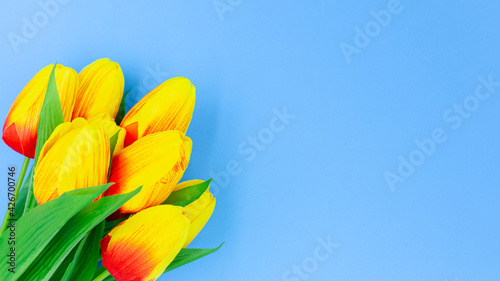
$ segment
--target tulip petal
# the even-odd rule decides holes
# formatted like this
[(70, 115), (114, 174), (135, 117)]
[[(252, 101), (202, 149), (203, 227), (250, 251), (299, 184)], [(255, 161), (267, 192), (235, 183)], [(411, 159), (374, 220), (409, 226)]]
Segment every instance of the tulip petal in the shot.
[(115, 123), (115, 120), (107, 113), (102, 113), (97, 115), (93, 118), (89, 120), (90, 124), (91, 124), (97, 127), (101, 127), (109, 138), (113, 137), (118, 132), (118, 138), (114, 152), (114, 155), (116, 155), (122, 151), (124, 147), (124, 143), (126, 134), (126, 131)]
[(212, 215), (214, 211), (216, 203), (215, 199), (211, 193), (207, 191), (200, 198), (201, 201), (192, 203), (186, 207), (187, 212), (191, 221), (191, 228), (185, 243), (184, 247), (187, 247), (196, 237), (201, 231), (204, 227)]
[(127, 131), (126, 147), (134, 141), (144, 136), (158, 132), (170, 130), (178, 130), (186, 133), (187, 129), (190, 124), (195, 104), (195, 88), (188, 79), (181, 77), (176, 77), (166, 81), (150, 92), (131, 109), (124, 118), (121, 124)]
[(143, 187), (140, 193), (134, 197), (121, 207), (120, 211), (124, 213), (134, 213), (146, 208), (160, 204), (168, 197), (174, 187), (182, 177), (185, 170), (189, 162), (192, 147), (192, 143), (190, 138), (184, 136), (183, 132), (175, 131), (165, 131), (142, 138), (130, 146), (125, 148), (122, 152), (114, 157), (112, 163), (110, 182), (116, 183), (107, 191), (107, 195), (113, 195), (127, 193), (141, 186)]
[[(3, 141), (17, 152), (34, 159), (36, 146), (39, 117), (42, 107), (50, 75), (53, 65), (48, 65), (37, 73), (25, 87), (18, 96), (11, 107), (3, 127)], [(55, 71), (56, 83), (63, 111), (64, 120), (67, 122), (71, 120), (75, 101), (75, 97), (78, 86), (78, 77), (76, 71), (62, 65), (57, 65)]]
[[(17, 130), (16, 124), (11, 124), (11, 125), (4, 129), (2, 138), (6, 144), (7, 144), (15, 151), (19, 153), (24, 155), (28, 155), (28, 157), (34, 158), (35, 152), (36, 151), (27, 151), (30, 149), (26, 148), (26, 150), (23, 146), (24, 143), (21, 140), (20, 134)], [(33, 155), (33, 157), (30, 156)]]
[(108, 113), (112, 118), (116, 117), (122, 98), (124, 87), (124, 77), (121, 69), (118, 63), (112, 61), (106, 58), (97, 60), (87, 66), (79, 73), (80, 85), (76, 98), (76, 102), (73, 114), (73, 118), (82, 117), (90, 120), (101, 113)]
[(91, 125), (85, 120), (80, 117), (71, 122), (64, 123), (57, 127), (51, 136), (47, 141), (41, 151), (39, 161), (35, 168), (34, 181), (34, 194), (39, 205), (58, 197), (67, 191), (93, 186), (101, 185), (107, 183), (107, 173), (109, 165), (109, 141), (104, 131)]
[(162, 205), (146, 209), (131, 217), (114, 228), (101, 242), (101, 247), (103, 260), (103, 264), (115, 279), (122, 281), (149, 281), (156, 280), (164, 271), (180, 251), (186, 239), (189, 230), (190, 224), (188, 219), (185, 215), (183, 208), (170, 205)]
[[(211, 192), (207, 190), (200, 197), (200, 198), (185, 207), (187, 215), (190, 220), (191, 224), (190, 230), (187, 238), (184, 247), (186, 247), (190, 244), (203, 228), (206, 224), (212, 215), (215, 208), (216, 201)], [(199, 184), (204, 182), (201, 180), (189, 180), (191, 181), (186, 181), (179, 184), (174, 188), (174, 191), (180, 190), (187, 187)]]

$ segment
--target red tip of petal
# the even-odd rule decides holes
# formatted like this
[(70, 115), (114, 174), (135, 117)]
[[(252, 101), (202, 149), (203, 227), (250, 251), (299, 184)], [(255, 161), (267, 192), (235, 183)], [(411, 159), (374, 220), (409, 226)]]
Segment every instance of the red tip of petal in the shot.
[(126, 130), (125, 147), (130, 145), (138, 139), (138, 122), (135, 122), (123, 128)]
[(108, 245), (111, 238), (109, 235), (106, 235), (101, 241), (100, 243), (102, 252), (107, 252)]
[[(25, 144), (24, 147), (22, 141), (20, 138), (15, 124), (11, 124), (9, 127), (5, 128), (4, 129), (2, 138), (7, 145), (14, 150), (19, 153), (23, 155), (32, 158), (36, 157), (35, 156), (35, 151), (36, 147), (35, 145)], [(28, 142), (31, 140), (27, 140)]]
[(109, 245), (111, 238), (108, 234), (106, 237), (101, 240), (101, 246), (103, 265), (116, 280), (125, 281), (145, 281), (147, 276), (151, 273), (152, 265), (146, 254), (147, 250), (139, 248), (134, 250), (133, 246), (127, 245), (120, 247), (113, 252), (109, 252)]

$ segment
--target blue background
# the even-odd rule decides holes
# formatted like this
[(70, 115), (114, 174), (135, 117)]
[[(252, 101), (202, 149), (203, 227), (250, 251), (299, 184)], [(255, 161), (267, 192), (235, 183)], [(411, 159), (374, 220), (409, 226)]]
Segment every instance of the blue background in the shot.
[[(185, 75), (197, 86), (197, 104), (188, 135), (193, 139), (194, 149), (185, 179), (215, 177), (214, 192), (217, 197), (217, 207), (212, 219), (194, 243), (194, 247), (214, 247), (226, 240), (225, 246), (216, 254), (174, 271), (159, 280), (394, 280), (425, 281), (500, 280), (500, 181), (499, 86), (492, 86), (490, 97), (479, 100), (473, 96), (477, 87), (485, 93), (479, 77), (500, 82), (500, 30), (497, 26), (500, 3), (496, 1), (402, 1), (398, 4), (387, 0), (357, 1), (284, 1), (278, 2), (237, 0), (203, 1), (66, 1), (49, 17), (37, 1), (4, 1), (0, 10), (0, 78), (1, 92), (0, 117), (4, 118), (17, 94), (38, 70), (54, 61), (79, 70), (95, 59), (107, 57), (120, 63), (132, 95), (127, 101), (128, 107), (166, 78)], [(386, 179), (387, 172), (397, 175), (402, 156), (408, 162), (411, 154), (415, 164), (413, 173), (405, 173), (391, 188)], [(5, 179), (8, 165), (21, 165), (23, 158), (1, 143), (0, 154)], [(425, 156), (416, 142), (431, 138), (435, 129), (440, 130), (446, 138)], [(322, 239), (341, 245), (330, 252), (322, 251), (322, 259), (313, 256)], [(276, 112), (284, 109), (295, 118), (271, 128)], [(376, 24), (372, 13), (390, 9), (391, 18)], [(24, 19), (39, 26), (35, 32), (23, 34)], [(465, 103), (469, 109), (465, 118), (450, 110)], [(23, 43), (13, 44), (9, 38), (13, 34), (25, 37)], [(259, 141), (259, 151), (248, 143), (254, 136)], [(343, 54), (347, 45), (356, 52), (349, 55)], [(6, 207), (6, 186), (0, 204)], [(292, 273), (294, 266), (300, 267), (303, 274)], [(357, 34), (358, 27), (365, 35)]]

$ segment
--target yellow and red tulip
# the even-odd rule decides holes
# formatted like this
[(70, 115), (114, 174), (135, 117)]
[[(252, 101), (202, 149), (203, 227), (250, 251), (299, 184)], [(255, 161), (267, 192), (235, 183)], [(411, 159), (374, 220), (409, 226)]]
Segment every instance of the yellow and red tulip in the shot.
[(89, 124), (87, 121), (81, 118), (78, 118), (73, 121), (61, 124), (54, 131), (43, 147), (40, 154), (38, 163), (35, 168), (34, 179), (34, 195), (39, 205), (56, 198), (68, 191), (82, 188), (106, 184), (109, 165), (110, 154), (109, 141), (103, 129)]
[(158, 205), (164, 201), (170, 194), (175, 186), (180, 181), (189, 162), (192, 148), (192, 140), (179, 131), (166, 131), (149, 135), (138, 140), (114, 157), (112, 162), (110, 182), (116, 183), (107, 190), (107, 195), (112, 195), (128, 193), (142, 186), (140, 193), (135, 196), (122, 206), (119, 210), (123, 213), (136, 213), (146, 208)]
[[(182, 248), (188, 246), (203, 228), (213, 213), (216, 202), (212, 194), (207, 190), (195, 201), (183, 208), (171, 205), (161, 205), (174, 190), (180, 190), (204, 182), (197, 179), (178, 184), (189, 164), (192, 148), (192, 140), (185, 135), (191, 120), (195, 102), (195, 88), (188, 79), (181, 77), (170, 79), (146, 95), (124, 118), (120, 127), (114, 122), (121, 103), (124, 84), (124, 77), (119, 65), (107, 59), (100, 59), (87, 66), (78, 74), (72, 69), (61, 65), (45, 67), (28, 83), (13, 104), (3, 128), (3, 139), (14, 150), (33, 158), (36, 150), (38, 160), (34, 165), (33, 193), (39, 207), (29, 204), (25, 211), (30, 213), (38, 211), (48, 213), (51, 220), (67, 220), (84, 206), (70, 206), (61, 212), (56, 203), (68, 204), (64, 193), (73, 190), (113, 183), (104, 194), (99, 195), (92, 191), (94, 201), (106, 196), (130, 193), (140, 187), (141, 191), (120, 207), (116, 212), (116, 216), (133, 214), (109, 232), (100, 243), (104, 269), (95, 280), (107, 280), (110, 274), (118, 281), (155, 281), (179, 254)], [(48, 276), (46, 272), (55, 272), (62, 266), (56, 261), (50, 261), (44, 258), (47, 253), (32, 253), (28, 252), (25, 258), (34, 261), (25, 266), (23, 272), (16, 272), (11, 268), (0, 274), (2, 280), (8, 279), (9, 272), (15, 273), (13, 278), (30, 280), (38, 276)], [(108, 197), (99, 201), (103, 208), (99, 214), (90, 214), (93, 220), (101, 219), (101, 227), (107, 216), (132, 195)], [(57, 94), (53, 91), (46, 97), (49, 80), (51, 89), (57, 87), (65, 122), (55, 128), (53, 113), (59, 109)], [(30, 161), (26, 158), (19, 174), (18, 184), (9, 183), (9, 190), (13, 188), (15, 193), (19, 191)], [(203, 184), (172, 196), (171, 201), (180, 204), (192, 195), (189, 191), (207, 186)], [(25, 244), (32, 245), (51, 242), (52, 237), (31, 235)], [(97, 268), (93, 267), (85, 272), (69, 272), (68, 278), (90, 278)], [(43, 133), (52, 131), (51, 136), (36, 149), (39, 122)], [(190, 261), (220, 248), (211, 251), (191, 249)], [(0, 229), (0, 234), (6, 231), (12, 212), (8, 212)], [(110, 155), (110, 139), (117, 136), (114, 155)], [(75, 260), (74, 267), (89, 262), (85, 259)], [(51, 75), (51, 69), (55, 69), (55, 80)], [(72, 239), (73, 234), (64, 232)], [(41, 225), (32, 225), (38, 230)], [(73, 199), (78, 200), (76, 193)]]
[(189, 219), (185, 216), (183, 208), (170, 205), (161, 205), (146, 209), (134, 215), (111, 230), (107, 236), (101, 240), (101, 246), (103, 265), (117, 281), (154, 281), (162, 274), (180, 251), (185, 242), (190, 226)]
[[(3, 140), (9, 147), (27, 157), (34, 158), (35, 154), (38, 131), (39, 116), (42, 108), (49, 79), (53, 65), (48, 65), (37, 73), (25, 87), (18, 96), (11, 107), (3, 127)], [(55, 71), (55, 78), (63, 112), (64, 120), (67, 122), (71, 121), (73, 111), (75, 103), (75, 98), (78, 87), (78, 75), (74, 69), (61, 65), (57, 65)]]
[(118, 137), (113, 156), (116, 155), (122, 151), (124, 147), (124, 142), (126, 134), (126, 131), (115, 123), (115, 119), (111, 117), (108, 113), (102, 113), (97, 115), (93, 118), (89, 120), (90, 124), (103, 129), (109, 139), (118, 133)]
[(167, 80), (149, 93), (134, 106), (126, 115), (122, 121), (121, 126), (126, 129), (127, 133), (125, 144), (127, 146), (144, 136), (158, 132), (170, 130), (177, 130), (186, 133), (191, 120), (195, 104), (195, 87), (191, 83), (189, 79), (182, 77), (178, 77)]
[(124, 87), (124, 77), (121, 69), (118, 63), (112, 61), (106, 58), (95, 61), (81, 70), (79, 74), (80, 84), (76, 99), (75, 107), (73, 114), (73, 118), (81, 117), (90, 120), (101, 113), (108, 113), (112, 118), (116, 117), (122, 98)]
[[(187, 247), (194, 239), (204, 227), (212, 215), (215, 208), (216, 200), (210, 191), (206, 190), (199, 199), (198, 199), (185, 207), (187, 216), (190, 219), (191, 225), (189, 233), (185, 243), (183, 247)], [(199, 184), (204, 182), (201, 180), (190, 180), (179, 184), (175, 187), (173, 191), (177, 191), (191, 186)]]

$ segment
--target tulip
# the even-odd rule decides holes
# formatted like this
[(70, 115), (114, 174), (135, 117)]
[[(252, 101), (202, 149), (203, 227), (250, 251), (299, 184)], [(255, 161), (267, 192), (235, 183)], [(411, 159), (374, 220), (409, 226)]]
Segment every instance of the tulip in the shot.
[(185, 216), (183, 208), (170, 205), (161, 205), (146, 209), (129, 218), (111, 230), (108, 235), (101, 240), (101, 248), (103, 265), (116, 280), (123, 281), (154, 281), (160, 276), (174, 259), (180, 251), (186, 239), (190, 226), (189, 219)]
[(136, 213), (146, 208), (158, 205), (168, 197), (175, 186), (180, 181), (189, 162), (192, 148), (192, 140), (179, 131), (165, 131), (146, 136), (127, 147), (120, 153), (114, 157), (112, 162), (110, 182), (116, 183), (106, 191), (107, 196), (128, 193), (142, 186), (141, 191), (135, 196), (119, 208), (122, 213)]
[(86, 187), (102, 185), (107, 183), (107, 177), (110, 157), (109, 146), (109, 141), (103, 129), (90, 125), (85, 119), (78, 118), (73, 121), (64, 123), (58, 126), (51, 135), (43, 147), (40, 154), (38, 163), (35, 168), (34, 179), (34, 195), (39, 205), (59, 197), (65, 192)]
[(116, 155), (122, 151), (124, 147), (124, 141), (126, 134), (125, 130), (116, 124), (114, 119), (107, 113), (102, 113), (97, 115), (93, 118), (89, 120), (90, 124), (91, 124), (97, 127), (101, 127), (104, 131), (109, 139), (118, 133), (118, 137), (113, 156)]
[(79, 72), (80, 86), (76, 98), (76, 102), (73, 114), (73, 118), (81, 117), (87, 119), (91, 119), (101, 113), (108, 113), (111, 117), (115, 118), (117, 114), (122, 98), (124, 87), (124, 77), (121, 69), (118, 63), (113, 62), (106, 58), (95, 61), (87, 66)]
[(127, 132), (127, 136), (125, 142), (125, 146), (129, 145), (141, 137), (158, 132), (170, 130), (177, 130), (186, 133), (191, 120), (195, 104), (195, 88), (188, 79), (181, 77), (177, 77), (166, 81), (154, 89), (143, 98), (127, 113), (121, 123), (121, 127), (125, 128)]
[[(215, 208), (216, 201), (211, 192), (207, 189), (200, 198), (185, 207), (187, 216), (190, 219), (191, 225), (188, 236), (185, 243), (183, 247), (187, 247), (194, 239), (204, 227), (210, 218)], [(175, 187), (173, 191), (177, 191), (182, 189), (188, 187), (199, 184), (204, 182), (201, 180), (192, 180), (190, 181), (182, 182)]]
[[(35, 156), (39, 118), (45, 96), (50, 75), (54, 65), (48, 65), (37, 73), (25, 87), (18, 96), (10, 109), (3, 127), (3, 140), (9, 147), (27, 157), (34, 158)], [(72, 69), (61, 65), (57, 65), (55, 71), (55, 78), (63, 112), (64, 120), (67, 122), (71, 121), (75, 100), (76, 93), (78, 89), (78, 74)]]

